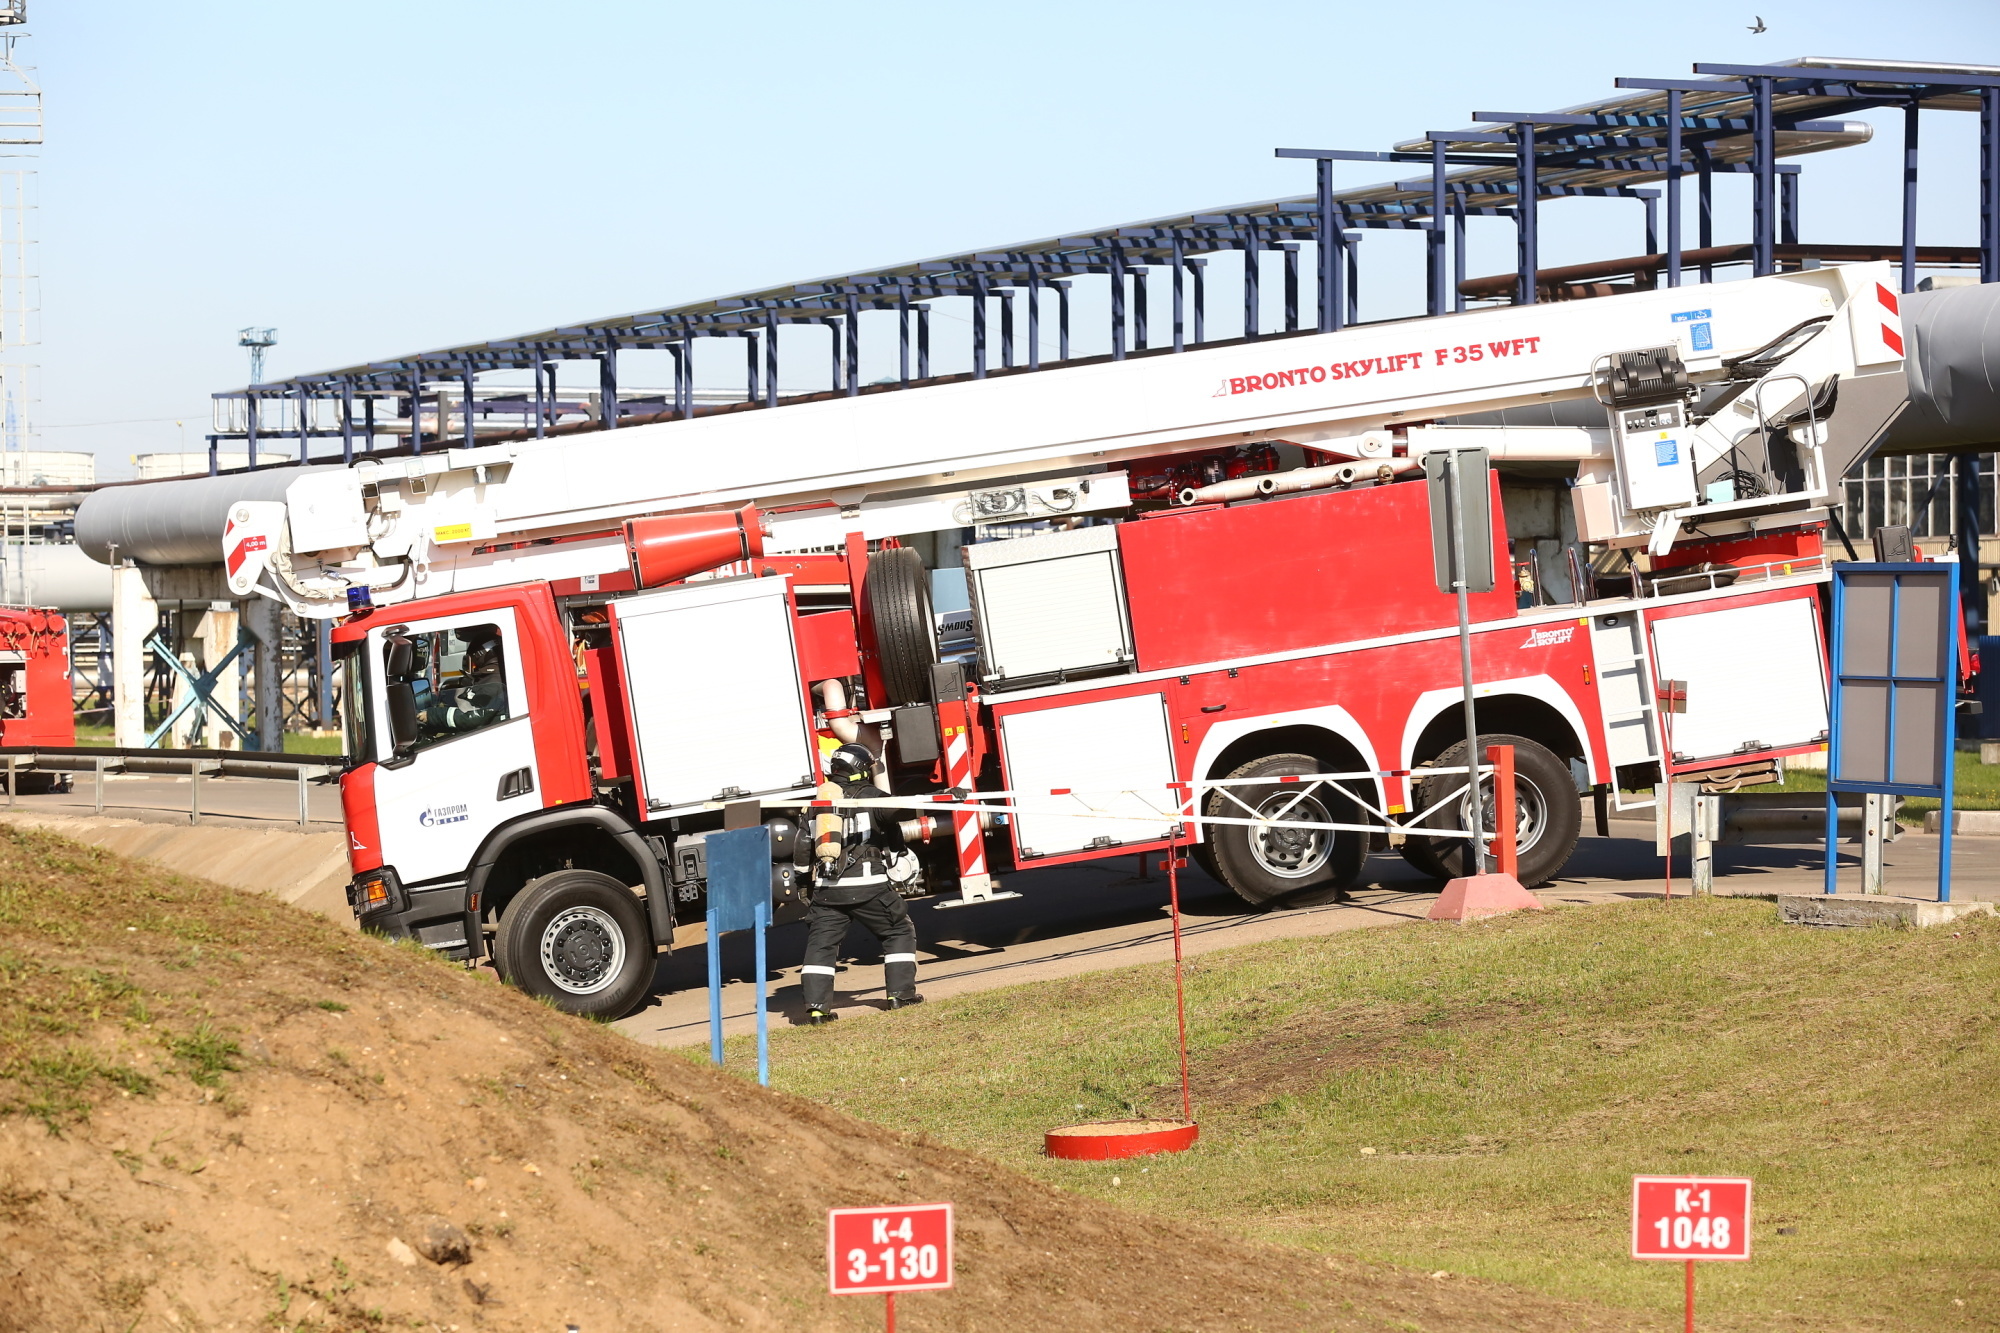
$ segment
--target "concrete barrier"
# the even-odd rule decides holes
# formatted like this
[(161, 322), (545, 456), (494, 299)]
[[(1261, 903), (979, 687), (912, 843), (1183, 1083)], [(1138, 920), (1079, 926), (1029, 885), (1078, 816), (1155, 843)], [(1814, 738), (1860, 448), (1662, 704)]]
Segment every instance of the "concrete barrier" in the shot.
[(188, 875), (251, 891), (273, 894), (286, 902), (351, 926), (353, 922), (344, 890), (350, 876), (344, 831), (299, 831), (291, 827), (260, 829), (209, 824), (190, 826), (95, 816), (52, 815), (19, 810), (0, 814), (0, 819), (13, 826), (39, 828)]
[[(2000, 836), (2000, 810), (1954, 810), (1953, 831), (1955, 835), (1982, 836)], [(1925, 833), (1936, 834), (1940, 832), (1942, 824), (1941, 811), (1933, 810), (1926, 813), (1924, 827)]]

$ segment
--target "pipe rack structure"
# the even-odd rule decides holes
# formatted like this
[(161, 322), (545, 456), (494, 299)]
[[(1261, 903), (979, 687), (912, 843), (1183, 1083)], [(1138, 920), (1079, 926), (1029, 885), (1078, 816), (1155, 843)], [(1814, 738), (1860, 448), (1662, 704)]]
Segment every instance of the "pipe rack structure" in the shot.
[[(824, 396), (779, 393), (780, 329), (809, 324), (831, 328), (830, 394), (859, 395), (863, 314), (893, 314), (898, 374), (889, 389), (937, 382), (929, 357), (931, 303), (952, 298), (970, 303), (972, 378), (1070, 363), (1071, 285), (1101, 277), (1108, 288), (1110, 359), (1206, 344), (1208, 255), (1242, 253), (1243, 338), (1272, 336), (1260, 326), (1266, 254), (1282, 258), (1283, 332), (1336, 330), (1356, 320), (1360, 238), (1373, 228), (1426, 233), (1427, 313), (1436, 315), (1499, 296), (1518, 304), (1608, 291), (1540, 266), (1538, 217), (1542, 201), (1578, 197), (1638, 199), (1644, 207), (1644, 251), (1594, 276), (1628, 276), (1639, 286), (1711, 280), (1719, 264), (1747, 263), (1754, 275), (1847, 256), (1854, 244), (1833, 245), (1824, 257), (1798, 239), (1798, 166), (1778, 160), (1867, 142), (1871, 126), (1838, 118), (1867, 108), (1900, 107), (1904, 112), (1903, 231), (1899, 247), (1858, 247), (1902, 260), (1903, 289), (1914, 290), (1920, 263), (1978, 265), (1981, 282), (2000, 281), (2000, 67), (1808, 58), (1771, 66), (1695, 65), (1696, 79), (1619, 78), (1621, 94), (1557, 112), (1474, 112), (1474, 129), (1426, 132), (1384, 152), (1280, 148), (1278, 156), (1313, 160), (1318, 186), (1312, 195), (1231, 206), (868, 270), (329, 370), (216, 394), (218, 427), (208, 438), (213, 461), (222, 443), (297, 440), (297, 463), (315, 462), (314, 443), (338, 440), (340, 460), (686, 418)], [(1980, 247), (1925, 251), (1916, 244), (1918, 124), (1922, 110), (1978, 113)], [(745, 351), (742, 402), (696, 404), (692, 350), (702, 338), (740, 338)], [(1465, 277), (1465, 227), (1468, 217), (1509, 218), (1517, 233), (1517, 271), (1507, 279)], [(1753, 181), (1749, 247), (1713, 245), (1713, 177), (1747, 173)], [(618, 353), (663, 348), (674, 360), (673, 388), (637, 402), (619, 399)], [(1334, 165), (1354, 161), (1428, 165), (1427, 177), (1336, 190)], [(585, 416), (556, 392), (556, 364), (594, 361), (599, 385)], [(531, 372), (532, 386), (502, 397), (476, 380), (491, 371)], [(1150, 274), (1163, 270), (1171, 287), (1168, 329), (1152, 322)], [(1682, 191), (1691, 176), (1698, 202), (1696, 246), (1683, 246)], [(1040, 333), (1049, 297), (1055, 301), (1060, 353), (1045, 364)], [(1026, 358), (1016, 352), (1016, 294), (1025, 308)], [(1665, 240), (1659, 240), (1659, 189), (1664, 184)], [(446, 396), (463, 405), (452, 433)]]

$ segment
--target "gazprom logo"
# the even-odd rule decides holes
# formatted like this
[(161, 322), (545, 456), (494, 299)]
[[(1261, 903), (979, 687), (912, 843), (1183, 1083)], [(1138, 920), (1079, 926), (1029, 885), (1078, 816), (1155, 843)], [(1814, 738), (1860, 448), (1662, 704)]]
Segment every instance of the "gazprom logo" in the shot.
[(467, 804), (462, 803), (430, 807), (419, 814), (418, 821), (420, 825), (427, 828), (467, 821), (469, 817)]

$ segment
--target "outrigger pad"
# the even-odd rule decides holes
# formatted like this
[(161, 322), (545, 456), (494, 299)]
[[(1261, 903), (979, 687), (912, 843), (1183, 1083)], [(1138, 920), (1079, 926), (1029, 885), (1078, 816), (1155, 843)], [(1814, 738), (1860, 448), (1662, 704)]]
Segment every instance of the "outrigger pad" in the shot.
[(1544, 910), (1544, 905), (1523, 887), (1513, 875), (1501, 872), (1451, 879), (1427, 915), (1430, 920), (1464, 920), (1499, 915), (1518, 910)]

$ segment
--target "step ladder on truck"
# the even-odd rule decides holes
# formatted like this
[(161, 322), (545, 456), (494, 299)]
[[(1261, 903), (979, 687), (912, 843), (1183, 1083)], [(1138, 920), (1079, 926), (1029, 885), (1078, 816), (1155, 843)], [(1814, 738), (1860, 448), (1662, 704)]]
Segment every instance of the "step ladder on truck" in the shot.
[[(1606, 795), (1823, 746), (1827, 722), (1821, 600), (1828, 498), (1905, 402), (1900, 326), (1885, 266), (1855, 264), (1704, 288), (1698, 336), (1677, 290), (1487, 310), (677, 422), (379, 460), (302, 474), (280, 500), (234, 504), (221, 541), (236, 592), (258, 588), (305, 615), (337, 617), (350, 762), (342, 787), (360, 921), (460, 959), (490, 958), (510, 981), (576, 1012), (620, 1013), (640, 998), (676, 926), (703, 917), (703, 838), (741, 801), (773, 823), (779, 917), (798, 907), (808, 839), (792, 837), (827, 745), (856, 740), (879, 756), (878, 786), (914, 798), (945, 792), (1124, 792), (1087, 811), (938, 814), (904, 872), (905, 892), (981, 902), (1009, 872), (1188, 845), (1219, 880), (1254, 904), (1332, 890), (1360, 875), (1371, 838), (1353, 829), (1355, 800), (1328, 786), (1302, 799), (1287, 777), (1367, 771), (1375, 810), (1427, 810), (1465, 762), (1453, 600), (1434, 589), (1422, 457), (1437, 447), (1484, 445), (1502, 510), (1567, 491), (1557, 517), (1579, 578), (1473, 596), (1473, 650), (1481, 741), (1515, 746), (1520, 880), (1533, 885), (1560, 871), (1579, 835), (1580, 791)], [(1409, 861), (1437, 876), (1466, 869), (1469, 841), (1420, 833), (1395, 839)], [(1467, 417), (1596, 400), (1600, 425), (1471, 425)], [(1196, 816), (1249, 807), (1271, 824), (1175, 818), (1174, 784), (1222, 782)], [(964, 588), (971, 640), (940, 639), (933, 590)], [(1655, 684), (1688, 680), (1688, 710), (1663, 729)], [(1457, 828), (1478, 815), (1468, 801), (1425, 827)], [(976, 540), (996, 524), (1044, 529), (1005, 540)], [(1495, 533), (1496, 568), (1512, 569), (1505, 531)]]

